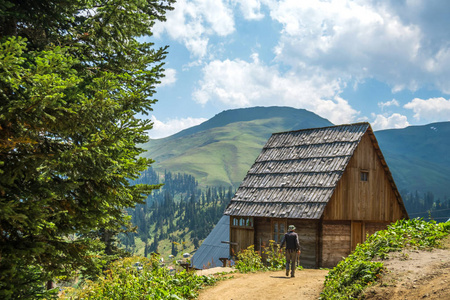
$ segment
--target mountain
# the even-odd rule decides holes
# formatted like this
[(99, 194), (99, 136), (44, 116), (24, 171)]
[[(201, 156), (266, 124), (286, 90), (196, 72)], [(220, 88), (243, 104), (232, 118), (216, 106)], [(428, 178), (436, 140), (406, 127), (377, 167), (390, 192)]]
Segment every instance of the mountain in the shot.
[[(228, 110), (220, 113), (201, 124), (182, 131), (167, 138), (151, 140), (142, 147), (148, 151), (144, 155), (155, 160), (153, 168), (161, 174), (166, 170), (175, 173), (186, 173), (194, 176), (198, 181), (200, 187), (222, 185), (237, 188), (272, 133), (318, 127), (333, 126), (331, 122), (309, 111), (287, 107), (255, 107), (240, 109)], [(432, 192), (436, 198), (450, 197), (450, 187), (448, 177), (450, 173), (450, 122), (443, 122), (420, 126), (412, 126), (402, 129), (395, 129), (376, 131), (375, 134), (398, 188), (402, 193), (419, 191), (421, 193)]]
[(377, 139), (398, 187), (400, 191), (404, 190), (413, 192), (417, 190), (423, 193), (430, 191), (442, 200), (444, 196), (450, 197), (449, 175), (450, 173), (450, 122), (441, 122), (420, 126), (411, 126), (406, 128), (377, 131), (375, 133)]
[(228, 110), (220, 113), (201, 124), (182, 131), (167, 138), (151, 140), (142, 147), (148, 151), (143, 155), (155, 160), (153, 167), (156, 171), (163, 172), (167, 169), (173, 173), (179, 172), (193, 175), (199, 182), (200, 186), (215, 186), (219, 185), (230, 186), (237, 188), (269, 137), (273, 133), (315, 127), (321, 127), (333, 125), (329, 121), (313, 113), (306, 110), (287, 107), (254, 107), (240, 109)]

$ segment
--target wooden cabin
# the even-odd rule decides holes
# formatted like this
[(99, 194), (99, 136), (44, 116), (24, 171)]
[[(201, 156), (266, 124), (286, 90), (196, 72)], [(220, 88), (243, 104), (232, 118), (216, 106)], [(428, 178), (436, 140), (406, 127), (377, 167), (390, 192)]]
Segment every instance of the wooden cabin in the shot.
[(230, 216), (230, 256), (253, 244), (256, 251), (268, 245), (270, 240), (279, 243), (290, 224), (296, 225), (302, 249), (300, 258), (302, 266), (311, 268), (326, 267), (333, 267), (353, 250), (357, 244), (365, 241), (366, 236), (385, 228), (388, 224), (408, 217), (404, 204), (369, 123), (353, 124), (278, 133), (272, 135), (241, 184), (224, 213)]

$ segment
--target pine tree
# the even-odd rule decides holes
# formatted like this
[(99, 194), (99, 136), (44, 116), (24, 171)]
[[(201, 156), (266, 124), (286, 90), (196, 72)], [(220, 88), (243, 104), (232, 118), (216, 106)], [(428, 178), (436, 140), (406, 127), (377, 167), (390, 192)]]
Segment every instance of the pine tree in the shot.
[(176, 246), (175, 242), (172, 241), (172, 248), (171, 253), (174, 257), (175, 256), (178, 254), (177, 246)]
[(68, 275), (76, 268), (88, 269), (96, 265), (92, 253), (112, 249), (113, 237), (126, 223), (123, 214), (124, 209), (143, 202), (145, 195), (158, 186), (142, 185), (130, 185), (130, 180), (137, 179), (140, 173), (148, 168), (152, 161), (138, 156), (144, 151), (136, 145), (148, 141), (146, 131), (152, 128), (150, 121), (136, 118), (149, 112), (154, 102), (155, 86), (162, 76), (166, 47), (156, 49), (153, 44), (139, 41), (140, 36), (150, 36), (154, 22), (164, 21), (164, 14), (170, 7), (172, 0), (103, 0), (43, 1), (25, 0), (21, 1), (4, 1), (0, 6), (0, 258), (0, 298), (37, 298), (41, 293), (43, 283), (57, 276)]

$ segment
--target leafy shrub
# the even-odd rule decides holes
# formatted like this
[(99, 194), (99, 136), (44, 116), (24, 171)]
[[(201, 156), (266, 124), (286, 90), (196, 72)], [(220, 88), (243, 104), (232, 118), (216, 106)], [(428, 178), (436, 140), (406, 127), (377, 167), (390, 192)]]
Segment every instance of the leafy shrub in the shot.
[(109, 269), (105, 272), (104, 276), (95, 281), (87, 281), (77, 289), (68, 289), (63, 292), (60, 298), (81, 299), (168, 299), (195, 299), (198, 295), (198, 291), (202, 286), (214, 284), (217, 280), (212, 277), (202, 276), (198, 276), (191, 272), (184, 271), (171, 275), (168, 268), (159, 266), (159, 257), (155, 256), (150, 259), (142, 257), (132, 257), (119, 260), (111, 264)]
[(357, 297), (365, 287), (374, 283), (381, 275), (384, 269), (383, 263), (379, 261), (372, 261), (375, 259), (386, 259), (392, 251), (400, 251), (404, 248), (427, 249), (435, 247), (439, 247), (441, 239), (450, 233), (450, 223), (443, 223), (437, 224), (434, 221), (426, 222), (421, 219), (413, 219), (411, 220), (400, 220), (390, 226), (385, 230), (379, 231), (367, 238), (366, 242), (357, 246), (354, 252), (332, 269), (326, 277), (324, 288), (319, 299), (351, 299)]
[[(271, 271), (284, 269), (286, 265), (286, 260), (285, 256), (284, 251), (280, 251), (280, 246), (276, 244), (272, 239), (269, 243), (269, 246), (264, 248), (262, 253), (264, 254), (266, 260), (263, 260), (259, 253), (254, 250), (254, 245), (249, 246), (248, 248), (239, 252), (237, 256), (236, 269), (242, 273), (245, 273), (259, 271), (265, 271), (269, 270)], [(301, 270), (303, 269), (300, 265), (297, 269)]]
[(254, 245), (252, 245), (245, 249), (243, 250), (238, 253), (237, 258), (238, 260), (235, 265), (236, 269), (243, 273), (253, 272), (266, 269), (265, 268), (261, 257), (257, 252), (254, 251)]
[(281, 250), (281, 249), (279, 245), (274, 242), (276, 241), (270, 240), (269, 242), (269, 246), (263, 250), (263, 254), (267, 255), (267, 257), (265, 263), (267, 269), (270, 270), (280, 270), (285, 268), (286, 264), (286, 260), (284, 252), (279, 251)]

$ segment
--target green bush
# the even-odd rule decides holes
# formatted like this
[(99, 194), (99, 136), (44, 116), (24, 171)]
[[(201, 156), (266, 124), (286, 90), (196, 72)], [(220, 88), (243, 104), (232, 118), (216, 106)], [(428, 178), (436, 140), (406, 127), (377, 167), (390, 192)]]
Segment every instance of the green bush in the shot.
[(119, 260), (111, 264), (109, 269), (105, 272), (104, 276), (95, 281), (87, 281), (78, 288), (74, 289), (70, 288), (65, 290), (61, 296), (62, 299), (125, 299), (129, 300), (138, 299), (195, 299), (198, 295), (198, 291), (202, 286), (213, 284), (218, 280), (212, 277), (198, 276), (191, 272), (183, 271), (172, 275), (168, 268), (159, 266), (159, 257), (155, 256), (150, 259), (143, 257), (132, 257)]
[(413, 219), (411, 220), (401, 220), (389, 226), (387, 230), (379, 231), (367, 238), (366, 242), (357, 246), (354, 252), (332, 269), (326, 277), (324, 288), (319, 299), (352, 299), (359, 296), (364, 288), (374, 283), (381, 275), (384, 269), (382, 261), (373, 261), (377, 259), (386, 259), (390, 252), (400, 251), (404, 248), (423, 249), (428, 249), (440, 246), (440, 240), (448, 234), (450, 230), (450, 222), (437, 224), (434, 221), (426, 222), (421, 219)]
[[(264, 247), (262, 253), (266, 259), (263, 260), (261, 256), (258, 252), (254, 250), (254, 245), (249, 246), (248, 248), (239, 252), (237, 256), (236, 269), (242, 273), (245, 273), (259, 271), (265, 271), (269, 270), (271, 271), (284, 269), (286, 265), (286, 260), (285, 256), (284, 251), (280, 251), (280, 246), (276, 244), (273, 240), (271, 240), (268, 247)], [(304, 268), (298, 267), (299, 271)]]
[(253, 272), (261, 270), (265, 270), (264, 264), (263, 264), (261, 256), (256, 252), (254, 250), (254, 245), (252, 245), (245, 249), (240, 251), (237, 256), (237, 261), (235, 265), (236, 269), (243, 273)]
[(269, 242), (269, 246), (263, 250), (263, 254), (267, 255), (267, 257), (265, 263), (267, 269), (270, 270), (280, 270), (285, 268), (286, 264), (286, 260), (284, 252), (280, 251), (281, 249), (279, 245), (274, 242), (276, 241), (270, 240)]

